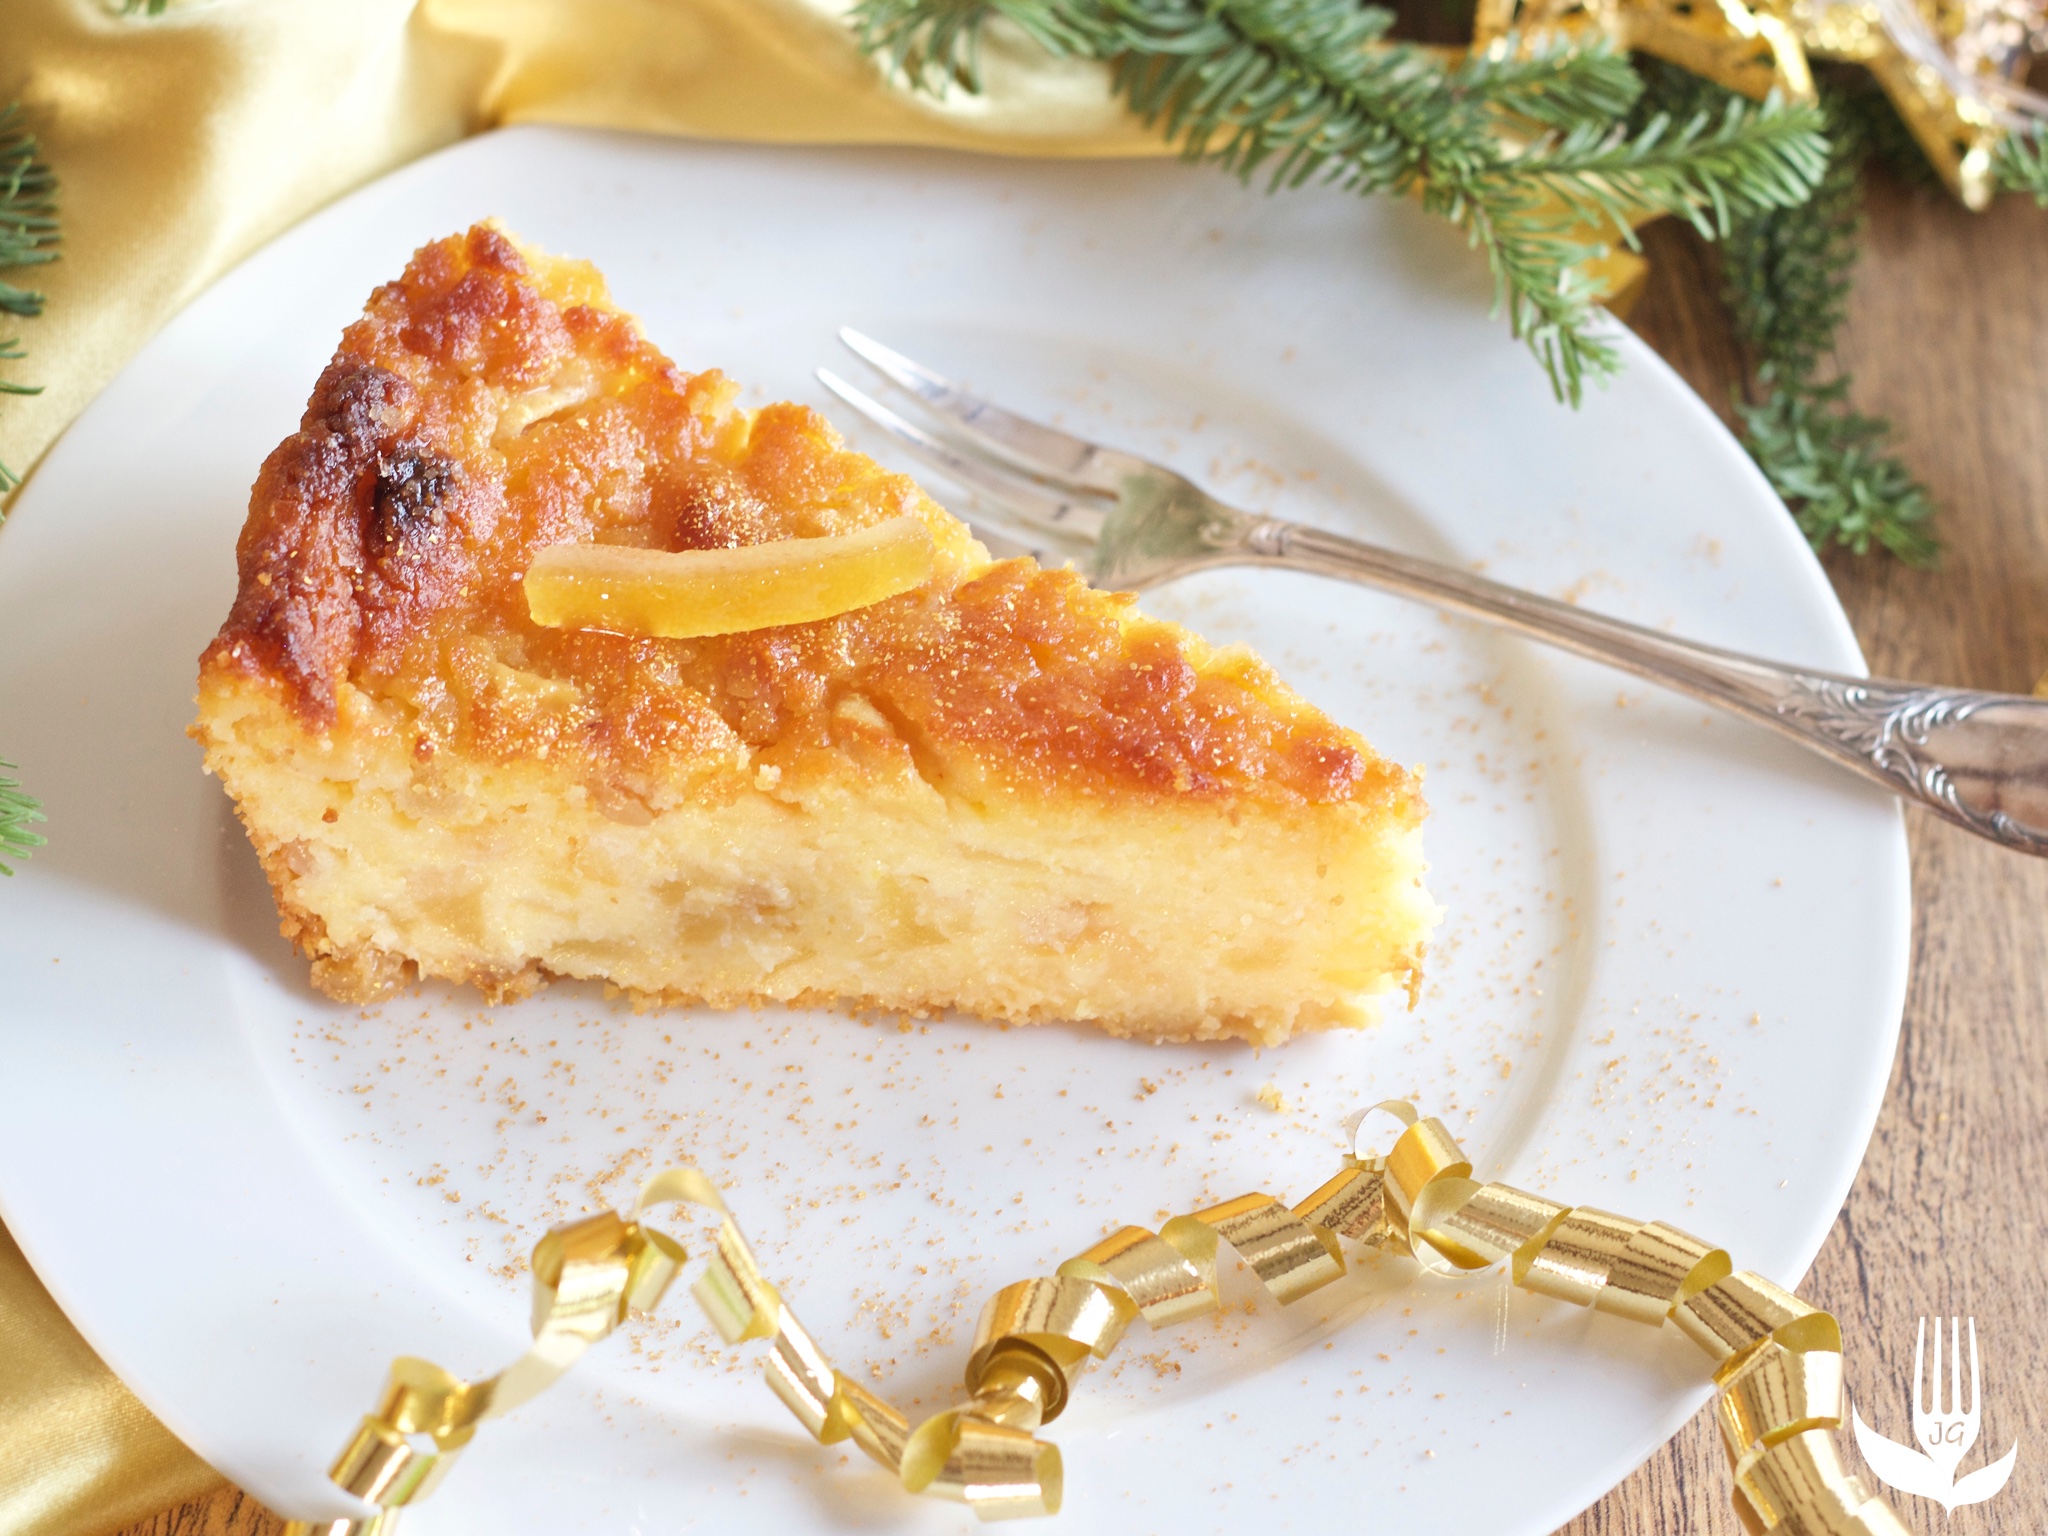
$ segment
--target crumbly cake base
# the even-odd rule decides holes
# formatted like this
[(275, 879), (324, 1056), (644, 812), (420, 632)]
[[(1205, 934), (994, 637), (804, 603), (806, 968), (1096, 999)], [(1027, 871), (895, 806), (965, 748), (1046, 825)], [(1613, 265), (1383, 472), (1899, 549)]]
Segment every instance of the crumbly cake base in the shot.
[(260, 682), (212, 677), (201, 712), (208, 767), (231, 789), (277, 898), (283, 932), (312, 960), (314, 985), (343, 1001), (372, 1002), (423, 976), (476, 986), (492, 1002), (523, 996), (549, 977), (600, 979), (643, 1005), (829, 1004), (924, 1015), (950, 1009), (1017, 1025), (1067, 1019), (1146, 1039), (1280, 1041), (1297, 1032), (1371, 1023), (1379, 995), (1413, 986), (1434, 905), (1422, 889), (1419, 833), (1348, 802), (1242, 814), (1215, 803), (1105, 804), (1010, 795), (966, 804), (898, 765), (880, 717), (850, 721), (868, 745), (782, 771), (744, 760), (697, 772), (632, 801), (605, 803), (544, 762), (488, 764), (441, 753), (423, 760), (390, 709), (348, 689), (332, 729), (312, 732)]

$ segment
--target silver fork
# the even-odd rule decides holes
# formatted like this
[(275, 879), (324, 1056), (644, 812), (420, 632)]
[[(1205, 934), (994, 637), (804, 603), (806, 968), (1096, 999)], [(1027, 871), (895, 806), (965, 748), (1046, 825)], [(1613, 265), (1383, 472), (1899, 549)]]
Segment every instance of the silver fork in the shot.
[(1934, 1320), (1931, 1376), (1923, 1369), (1928, 1320), (1922, 1316), (1916, 1346), (1912, 1416), (1913, 1432), (1923, 1451), (1953, 1479), (1954, 1469), (1979, 1436), (1981, 1381), (1973, 1316), (1969, 1324), (1970, 1400), (1966, 1409), (1962, 1402), (1961, 1357), (1958, 1319), (1950, 1318), (1948, 1390), (1944, 1400), (1943, 1355), (1940, 1318)]
[(974, 518), (974, 529), (997, 554), (1029, 553), (1050, 564), (1069, 560), (1093, 585), (1140, 591), (1218, 565), (1278, 566), (1359, 582), (1481, 619), (1611, 665), (1762, 724), (1959, 825), (2013, 849), (2048, 856), (2048, 700), (1812, 671), (1682, 640), (1432, 562), (1296, 523), (1229, 507), (1172, 469), (1015, 414), (857, 331), (841, 330), (841, 340), (901, 394), (915, 418), (874, 399), (826, 368), (817, 371), (825, 387), (970, 493), (987, 515)]

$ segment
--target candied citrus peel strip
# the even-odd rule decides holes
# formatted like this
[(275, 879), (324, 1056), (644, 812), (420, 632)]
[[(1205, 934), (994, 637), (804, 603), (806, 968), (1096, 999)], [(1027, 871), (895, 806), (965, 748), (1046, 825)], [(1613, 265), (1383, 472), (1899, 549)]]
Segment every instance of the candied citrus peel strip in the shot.
[(909, 513), (849, 534), (781, 540), (735, 548), (672, 552), (625, 546), (578, 544), (552, 546), (537, 553), (523, 581), (532, 620), (547, 627), (593, 629), (666, 638), (693, 638), (817, 621), (865, 607), (924, 585), (931, 578), (935, 550), (923, 519)]

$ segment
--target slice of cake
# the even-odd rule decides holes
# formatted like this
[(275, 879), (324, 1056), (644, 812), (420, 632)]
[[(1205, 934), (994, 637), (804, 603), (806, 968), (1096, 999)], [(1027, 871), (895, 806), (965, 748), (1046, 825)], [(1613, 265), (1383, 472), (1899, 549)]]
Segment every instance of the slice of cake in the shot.
[[(720, 373), (684, 374), (648, 343), (590, 265), (542, 256), (488, 224), (425, 247), (346, 332), (295, 433), (262, 466), (239, 545), (238, 600), (200, 666), (198, 738), (237, 806), (316, 986), (340, 1000), (372, 1000), (419, 976), (474, 984), (493, 1000), (521, 995), (549, 975), (601, 979), (649, 1002), (827, 1002), (1021, 1022), (1079, 1019), (1123, 1035), (1280, 1041), (1295, 1031), (1367, 1022), (1375, 994), (1414, 988), (1436, 907), (1423, 888), (1417, 780), (1300, 700), (1244, 649), (1219, 649), (1061, 571), (991, 558), (963, 525), (797, 404), (744, 412)], [(933, 576), (919, 588), (819, 621), (685, 639), (543, 627), (532, 619), (522, 581), (538, 551), (571, 543), (689, 551), (852, 533), (910, 513), (930, 529)]]

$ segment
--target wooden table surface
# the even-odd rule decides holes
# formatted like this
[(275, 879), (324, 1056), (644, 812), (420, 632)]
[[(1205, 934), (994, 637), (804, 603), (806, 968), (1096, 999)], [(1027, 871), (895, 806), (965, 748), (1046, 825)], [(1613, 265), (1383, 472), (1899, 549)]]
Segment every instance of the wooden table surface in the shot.
[[(2033, 1245), (2048, 1227), (2048, 861), (2015, 856), (1916, 812), (1910, 822), (1916, 919), (1903, 1038), (1876, 1135), (1848, 1203), (1801, 1293), (1841, 1320), (1850, 1392), (1876, 1423), (1901, 1439), (1918, 1317), (1975, 1316), (1984, 1362), (1982, 1437), (1965, 1470), (2021, 1444), (2016, 1472), (2002, 1495), (1947, 1517), (1928, 1500), (1897, 1495), (1895, 1505), (1914, 1530), (1968, 1536), (2036, 1536), (2048, 1527), (2048, 1395), (2035, 1390), (2048, 1365), (2048, 1266)], [(1827, 560), (1874, 672), (2025, 693), (2048, 668), (2048, 212), (2009, 198), (1984, 215), (1968, 215), (1938, 191), (1872, 185), (1868, 237), (1842, 353), (1862, 407), (1894, 419), (1913, 466), (1942, 506), (1943, 566), (1923, 574), (1882, 558)], [(1576, 1536), (1739, 1536), (1717, 1434), (1705, 1414), (1566, 1530)], [(1740, 375), (1740, 357), (1718, 300), (1713, 256), (1683, 231), (1665, 225), (1647, 232), (1654, 272), (1631, 322), (1718, 409)], [(165, 1513), (123, 1536), (275, 1536), (281, 1523), (251, 1500), (229, 1488)]]

